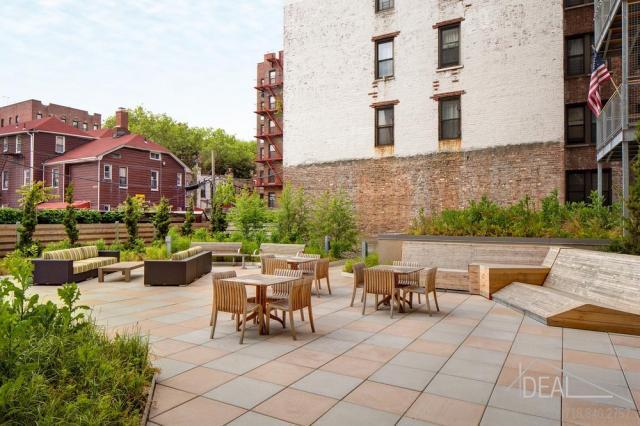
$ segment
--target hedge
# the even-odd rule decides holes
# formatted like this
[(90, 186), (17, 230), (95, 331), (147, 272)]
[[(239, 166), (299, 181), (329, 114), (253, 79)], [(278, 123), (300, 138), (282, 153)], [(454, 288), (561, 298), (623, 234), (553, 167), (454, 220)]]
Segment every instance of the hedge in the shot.
[[(77, 209), (77, 220), (79, 224), (108, 223), (122, 222), (123, 216), (121, 212), (114, 211), (101, 212), (94, 210)], [(38, 211), (38, 224), (63, 224), (64, 210), (60, 209), (46, 209)], [(22, 213), (20, 209), (10, 208), (0, 208), (0, 224), (14, 224), (21, 221)]]

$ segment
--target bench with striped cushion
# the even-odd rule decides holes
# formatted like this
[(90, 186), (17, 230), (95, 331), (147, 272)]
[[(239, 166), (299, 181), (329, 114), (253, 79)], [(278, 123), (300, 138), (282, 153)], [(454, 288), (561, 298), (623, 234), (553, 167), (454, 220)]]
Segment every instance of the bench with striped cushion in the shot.
[(85, 246), (66, 249), (56, 250), (43, 253), (42, 258), (34, 260), (34, 284), (63, 284), (69, 282), (75, 282), (82, 281), (97, 275), (98, 268), (119, 262), (118, 252), (100, 252), (96, 246)]
[(196, 246), (185, 250), (174, 253), (171, 257), (171, 260), (184, 260), (188, 258), (196, 255), (202, 252), (203, 251), (202, 247), (198, 246)]

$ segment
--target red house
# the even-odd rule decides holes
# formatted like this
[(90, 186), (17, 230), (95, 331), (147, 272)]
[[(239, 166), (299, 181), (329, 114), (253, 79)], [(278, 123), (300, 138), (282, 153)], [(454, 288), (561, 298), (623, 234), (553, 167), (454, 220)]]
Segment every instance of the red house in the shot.
[(33, 180), (44, 180), (47, 186), (51, 186), (54, 196), (53, 203), (62, 201), (65, 187), (73, 181), (75, 201), (88, 202), (91, 208), (104, 211), (114, 208), (125, 200), (128, 195), (142, 195), (148, 202), (157, 203), (163, 195), (168, 198), (174, 209), (182, 210), (185, 206), (185, 192), (184, 187), (189, 168), (164, 147), (128, 131), (128, 113), (120, 109), (116, 114), (116, 127), (112, 129), (100, 129), (92, 131), (84, 131), (66, 124), (54, 117), (31, 121), (0, 129), (0, 141), (3, 155), (0, 161), (0, 201), (3, 206), (18, 207), (17, 189)]

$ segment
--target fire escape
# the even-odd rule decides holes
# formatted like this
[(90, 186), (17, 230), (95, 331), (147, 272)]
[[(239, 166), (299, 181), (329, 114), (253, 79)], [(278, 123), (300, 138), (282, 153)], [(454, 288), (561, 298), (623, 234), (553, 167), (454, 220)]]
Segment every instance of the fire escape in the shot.
[(263, 165), (262, 170), (267, 171), (267, 176), (256, 176), (254, 183), (257, 188), (281, 188), (283, 184), (281, 173), (275, 165), (282, 164), (283, 156), (282, 148), (283, 126), (281, 122), (282, 112), (283, 64), (280, 56), (273, 53), (265, 56), (265, 60), (271, 64), (272, 70), (266, 80), (261, 80), (259, 85), (254, 88), (263, 94), (262, 99), (266, 97), (267, 102), (262, 101), (255, 113), (263, 118), (262, 122), (268, 124), (259, 126), (256, 137), (259, 141), (256, 162)]
[[(602, 168), (604, 162), (621, 160), (623, 179), (622, 183), (624, 201), (629, 195), (630, 162), (638, 153), (638, 145), (636, 141), (636, 128), (640, 118), (640, 54), (639, 47), (640, 25), (640, 0), (596, 0), (594, 22), (594, 47), (605, 59), (616, 58), (621, 61), (621, 78), (613, 76), (617, 89), (607, 102), (597, 120), (598, 191), (602, 195)], [(624, 215), (628, 214), (625, 200)]]

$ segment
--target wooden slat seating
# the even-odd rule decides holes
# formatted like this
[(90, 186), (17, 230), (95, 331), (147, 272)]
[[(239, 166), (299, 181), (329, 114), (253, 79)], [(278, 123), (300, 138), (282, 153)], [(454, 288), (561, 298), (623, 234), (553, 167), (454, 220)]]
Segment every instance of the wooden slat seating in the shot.
[(238, 242), (192, 242), (190, 247), (199, 246), (205, 251), (211, 252), (212, 257), (230, 257), (235, 259), (237, 258), (241, 258), (243, 268), (245, 264), (245, 260), (246, 254), (241, 253), (242, 243)]
[(266, 303), (266, 321), (267, 335), (270, 331), (270, 312), (273, 310), (282, 310), (285, 318), (287, 311), (289, 315), (291, 332), (293, 340), (297, 340), (297, 336), (295, 322), (293, 312), (300, 310), (302, 318), (304, 309), (308, 309), (309, 320), (312, 332), (315, 333), (315, 329), (312, 310), (311, 299), (311, 280), (300, 279), (288, 284), (288, 298)]
[(560, 249), (543, 284), (534, 284), (514, 282), (493, 294), (493, 300), (516, 309), (548, 325), (599, 331), (640, 335), (640, 257), (574, 249)]
[(286, 269), (290, 269), (288, 264), (286, 260), (273, 257), (263, 257), (262, 260), (262, 274), (273, 275), (276, 269), (280, 269), (284, 270)]
[(329, 266), (330, 264), (328, 259), (319, 259), (314, 262), (314, 269), (312, 279), (315, 282), (316, 294), (319, 298), (320, 295), (321, 283), (322, 278), (326, 280), (329, 295), (332, 294), (331, 290), (329, 274)]
[(240, 343), (241, 345), (243, 342), (245, 331), (247, 315), (256, 312), (260, 322), (259, 327), (262, 327), (262, 322), (263, 318), (261, 305), (248, 302), (245, 285), (240, 283), (225, 281), (218, 279), (213, 281), (213, 298), (212, 327), (210, 337), (213, 340), (217, 321), (218, 312), (225, 312), (235, 314), (236, 322), (236, 330), (240, 332), (240, 316), (242, 316)]
[[(224, 279), (233, 278), (237, 277), (236, 271), (226, 271), (222, 272), (215, 272), (211, 274), (212, 280), (212, 288), (213, 290), (213, 285), (216, 281)], [(215, 302), (213, 299), (213, 291), (212, 293), (212, 311), (211, 316), (210, 325), (213, 325), (214, 315), (214, 308)], [(255, 302), (255, 297), (248, 298), (248, 302)], [(231, 320), (235, 319), (235, 314), (232, 313)]]
[(425, 295), (427, 309), (429, 316), (432, 316), (429, 295), (429, 293), (433, 293), (434, 300), (437, 311), (440, 311), (437, 298), (436, 285), (435, 286), (437, 271), (437, 267), (431, 267), (423, 270), (419, 272), (419, 283), (402, 288), (403, 293), (403, 297), (406, 301), (406, 294), (409, 293), (410, 295), (409, 303), (412, 304), (412, 299), (413, 293), (417, 293), (419, 297), (421, 294)]
[(401, 303), (399, 290), (395, 285), (395, 277), (393, 272), (385, 270), (365, 269), (364, 274), (364, 293), (362, 315), (365, 314), (367, 294), (373, 294), (376, 296), (375, 303), (375, 309), (378, 310), (378, 295), (389, 296), (390, 313), (390, 317), (393, 318), (394, 308), (394, 300), (399, 308)]
[(254, 251), (254, 255), (259, 255), (272, 254), (276, 256), (296, 256), (300, 252), (304, 252), (306, 245), (304, 244), (289, 244), (267, 243), (261, 243), (259, 250)]
[[(398, 283), (399, 287), (414, 286), (419, 286), (420, 280), (420, 272), (414, 272), (416, 273), (407, 274), (400, 276)], [(417, 262), (397, 261), (393, 261), (393, 266), (421, 267), (421, 265)], [(420, 293), (418, 293), (418, 303), (421, 303), (420, 297)]]
[[(288, 299), (289, 295), (290, 286), (287, 282), (287, 284), (278, 284), (271, 286), (271, 293), (268, 297), (268, 301), (271, 303), (275, 303), (279, 301)], [(273, 271), (273, 275), (303, 279), (303, 271), (299, 270), (294, 270), (282, 268), (278, 268)], [(286, 316), (283, 310), (283, 327), (285, 326), (286, 320)], [(305, 312), (301, 311), (301, 320), (304, 321), (304, 313)], [(281, 260), (280, 258), (275, 260)]]
[[(353, 272), (353, 288), (351, 301), (350, 306), (353, 307), (354, 302), (356, 294), (358, 288), (364, 288), (364, 270), (366, 269), (366, 265), (362, 262), (360, 263), (354, 264), (352, 268)], [(361, 302), (365, 301), (364, 300), (364, 289), (361, 296)]]

